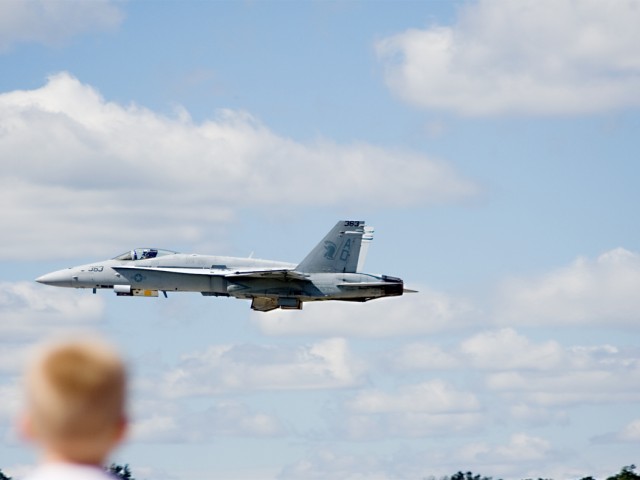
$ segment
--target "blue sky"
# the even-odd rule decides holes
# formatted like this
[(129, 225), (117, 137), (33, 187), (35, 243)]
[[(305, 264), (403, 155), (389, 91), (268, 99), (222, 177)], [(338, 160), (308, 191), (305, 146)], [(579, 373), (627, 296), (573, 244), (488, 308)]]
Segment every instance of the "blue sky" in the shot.
[[(132, 365), (131, 436), (112, 459), (130, 464), (137, 479), (416, 479), (471, 470), (497, 479), (605, 477), (636, 461), (640, 434), (640, 350), (638, 342), (640, 274), (638, 166), (640, 85), (640, 6), (636, 1), (318, 2), (15, 2), (0, 2), (0, 221), (3, 226), (0, 244), (0, 469), (20, 479), (37, 460), (33, 449), (13, 429), (20, 407), (20, 373), (30, 345), (68, 329), (96, 329), (120, 346)], [(339, 218), (364, 219), (377, 230), (365, 270), (402, 277), (421, 293), (359, 305), (309, 304), (300, 312), (251, 313), (248, 302), (186, 294), (154, 299), (133, 299), (41, 286), (32, 279), (48, 271), (117, 255), (133, 247), (150, 245), (182, 251), (300, 261)]]

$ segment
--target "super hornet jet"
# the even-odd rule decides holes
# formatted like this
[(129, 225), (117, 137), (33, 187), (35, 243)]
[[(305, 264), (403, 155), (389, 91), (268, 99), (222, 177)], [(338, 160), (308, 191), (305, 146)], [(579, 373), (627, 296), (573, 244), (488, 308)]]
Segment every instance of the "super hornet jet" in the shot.
[(333, 300), (363, 302), (381, 297), (402, 295), (405, 291), (402, 279), (390, 276), (361, 273), (373, 230), (362, 221), (339, 221), (318, 245), (297, 265), (283, 262), (255, 259), (179, 253), (155, 248), (137, 248), (111, 259), (52, 272), (37, 278), (37, 282), (48, 285), (63, 287), (98, 289), (113, 289), (118, 296), (134, 296), (157, 297), (160, 290), (166, 298), (168, 292), (190, 291), (207, 296), (230, 296), (242, 299), (251, 299), (251, 309), (264, 312), (276, 309), (302, 309), (303, 302)]

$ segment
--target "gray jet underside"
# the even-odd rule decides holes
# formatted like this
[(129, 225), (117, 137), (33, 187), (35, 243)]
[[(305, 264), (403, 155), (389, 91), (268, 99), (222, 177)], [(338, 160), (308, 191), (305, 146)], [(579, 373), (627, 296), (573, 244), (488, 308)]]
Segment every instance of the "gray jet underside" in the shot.
[(158, 296), (158, 292), (197, 292), (207, 296), (226, 296), (251, 300), (251, 308), (262, 312), (277, 309), (302, 309), (303, 302), (334, 300), (363, 302), (377, 298), (402, 295), (405, 291), (402, 279), (390, 276), (361, 273), (373, 230), (362, 221), (339, 221), (317, 246), (298, 264), (248, 258), (187, 254), (153, 248), (138, 248), (111, 259), (52, 272), (36, 279), (38, 283), (62, 287), (98, 289), (113, 289), (118, 296)]

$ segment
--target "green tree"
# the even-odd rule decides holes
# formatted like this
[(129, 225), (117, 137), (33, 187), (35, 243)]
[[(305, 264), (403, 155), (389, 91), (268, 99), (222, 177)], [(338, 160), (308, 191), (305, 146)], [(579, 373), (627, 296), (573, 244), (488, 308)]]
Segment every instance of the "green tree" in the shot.
[(125, 480), (135, 480), (132, 474), (128, 464), (122, 465), (113, 463), (108, 467), (104, 469), (110, 473), (118, 479)]
[(632, 464), (632, 465), (622, 467), (621, 471), (617, 474), (606, 479), (608, 480), (640, 480), (640, 476), (635, 472), (636, 466)]
[(0, 472), (0, 480), (12, 480), (11, 477), (6, 476), (2, 471), (1, 469)]
[(450, 477), (450, 480), (492, 480), (492, 477), (485, 477), (478, 474), (474, 475), (473, 473), (469, 471), (465, 473), (461, 471), (460, 471)]

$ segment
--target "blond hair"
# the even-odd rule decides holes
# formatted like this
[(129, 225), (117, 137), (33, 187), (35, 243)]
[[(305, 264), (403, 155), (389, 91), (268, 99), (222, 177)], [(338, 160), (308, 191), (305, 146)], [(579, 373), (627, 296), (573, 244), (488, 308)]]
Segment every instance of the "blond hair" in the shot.
[(47, 345), (43, 347), (27, 371), (26, 379), (27, 409), (34, 436), (47, 448), (52, 449), (71, 461), (81, 463), (101, 463), (120, 438), (125, 422), (126, 384), (126, 369), (118, 353), (109, 344), (94, 338), (81, 338)]

